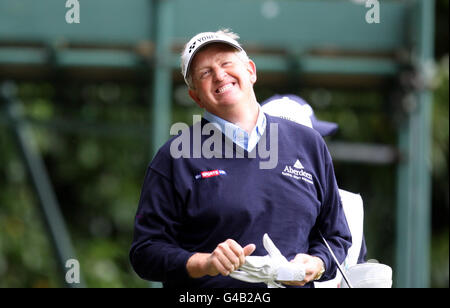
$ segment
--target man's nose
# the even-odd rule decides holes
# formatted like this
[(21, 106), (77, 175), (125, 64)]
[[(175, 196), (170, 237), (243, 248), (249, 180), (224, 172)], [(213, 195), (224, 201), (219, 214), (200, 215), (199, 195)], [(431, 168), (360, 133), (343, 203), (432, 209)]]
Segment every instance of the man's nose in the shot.
[(217, 68), (215, 69), (214, 70), (214, 77), (215, 81), (222, 81), (225, 77), (227, 75), (226, 71), (222, 68)]

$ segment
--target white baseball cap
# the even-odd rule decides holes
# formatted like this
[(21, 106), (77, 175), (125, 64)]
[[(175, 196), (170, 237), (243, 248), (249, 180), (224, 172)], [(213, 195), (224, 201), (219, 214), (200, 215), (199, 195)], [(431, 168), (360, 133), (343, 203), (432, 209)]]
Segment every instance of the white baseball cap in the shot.
[(284, 118), (312, 128), (319, 132), (323, 136), (328, 136), (333, 134), (337, 131), (338, 127), (336, 123), (318, 120), (315, 116), (312, 107), (304, 100), (298, 96), (290, 94), (284, 95), (275, 95), (261, 103), (263, 112), (273, 116)]
[(187, 79), (191, 63), (196, 53), (203, 47), (209, 44), (214, 43), (224, 43), (229, 45), (233, 47), (242, 52), (245, 52), (238, 42), (234, 39), (223, 32), (203, 32), (196, 35), (186, 44), (185, 48), (182, 53), (181, 60), (181, 68), (182, 74), (187, 85), (188, 84)]

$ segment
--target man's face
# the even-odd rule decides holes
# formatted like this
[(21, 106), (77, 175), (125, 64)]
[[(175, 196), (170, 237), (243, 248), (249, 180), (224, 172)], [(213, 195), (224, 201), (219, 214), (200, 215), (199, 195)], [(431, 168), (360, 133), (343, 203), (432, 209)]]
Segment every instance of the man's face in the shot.
[(205, 47), (197, 53), (191, 65), (190, 72), (194, 89), (189, 89), (189, 94), (200, 107), (219, 116), (225, 114), (228, 108), (232, 108), (241, 103), (247, 103), (253, 98), (253, 85), (256, 80), (256, 69), (253, 61), (244, 61), (237, 55), (236, 51), (233, 47), (223, 44), (212, 44)]

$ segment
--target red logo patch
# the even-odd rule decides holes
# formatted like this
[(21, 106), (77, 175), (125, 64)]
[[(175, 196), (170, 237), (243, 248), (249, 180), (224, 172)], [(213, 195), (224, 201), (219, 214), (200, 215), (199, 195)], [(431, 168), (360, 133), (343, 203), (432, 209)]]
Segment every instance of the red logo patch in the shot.
[(223, 170), (219, 170), (218, 169), (214, 170), (204, 171), (199, 174), (195, 176), (195, 179), (201, 179), (213, 177), (222, 175), (226, 175), (227, 173)]

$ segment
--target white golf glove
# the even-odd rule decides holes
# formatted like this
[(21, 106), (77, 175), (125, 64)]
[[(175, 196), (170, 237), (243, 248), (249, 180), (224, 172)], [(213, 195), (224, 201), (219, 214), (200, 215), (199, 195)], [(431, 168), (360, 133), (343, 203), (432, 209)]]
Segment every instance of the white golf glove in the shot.
[(267, 284), (269, 288), (285, 288), (282, 284), (276, 281), (303, 281), (305, 277), (305, 269), (303, 264), (293, 263), (289, 262), (281, 253), (266, 233), (263, 238), (263, 244), (268, 254), (264, 256), (247, 256), (245, 259), (245, 263), (237, 270), (233, 271), (230, 275), (231, 277), (245, 282), (258, 283), (263, 282)]

